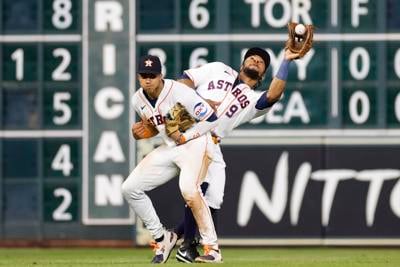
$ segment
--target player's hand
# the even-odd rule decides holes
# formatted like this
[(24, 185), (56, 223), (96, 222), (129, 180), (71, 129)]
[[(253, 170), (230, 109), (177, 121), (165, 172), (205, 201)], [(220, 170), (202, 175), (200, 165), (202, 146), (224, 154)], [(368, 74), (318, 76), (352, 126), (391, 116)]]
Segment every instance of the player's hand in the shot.
[(287, 60), (291, 60), (298, 59), (300, 55), (299, 53), (295, 53), (291, 51), (288, 49), (286, 49), (285, 52), (285, 59)]
[(176, 131), (172, 133), (168, 136), (178, 145), (181, 145), (187, 142), (186, 141), (186, 140), (182, 133), (180, 131)]
[(146, 121), (147, 120), (143, 120), (133, 124), (131, 129), (133, 137), (137, 140), (141, 139), (145, 139), (150, 138), (158, 134), (158, 130), (151, 124)]
[(137, 122), (133, 124), (131, 129), (132, 133), (132, 135), (136, 140), (140, 139), (141, 135), (143, 135), (145, 130), (143, 124), (139, 122)]

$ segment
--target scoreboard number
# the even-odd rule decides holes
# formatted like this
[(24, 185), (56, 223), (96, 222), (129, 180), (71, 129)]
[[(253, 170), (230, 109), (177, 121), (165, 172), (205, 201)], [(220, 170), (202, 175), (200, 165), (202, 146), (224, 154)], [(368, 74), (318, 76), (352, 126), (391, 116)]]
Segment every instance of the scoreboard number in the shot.
[(67, 211), (67, 210), (70, 206), (72, 202), (72, 195), (70, 191), (68, 189), (64, 188), (56, 188), (53, 193), (53, 194), (56, 198), (60, 197), (64, 198), (63, 199), (61, 203), (53, 212), (52, 216), (55, 221), (68, 221), (72, 220), (72, 214), (68, 212)]
[(60, 65), (53, 71), (52, 75), (52, 79), (58, 81), (67, 81), (71, 80), (71, 75), (68, 71), (67, 73), (66, 70), (69, 66), (71, 62), (71, 55), (69, 51), (67, 49), (63, 48), (58, 48), (53, 51), (53, 56), (57, 58), (57, 57), (61, 57), (62, 59)]
[(206, 27), (209, 23), (210, 19), (210, 15), (208, 9), (203, 6), (200, 5), (203, 4), (207, 4), (209, 0), (194, 0), (190, 3), (189, 10), (189, 19), (192, 26), (197, 29), (201, 29)]
[[(361, 47), (357, 47), (352, 50), (352, 51), (350, 55), (349, 64), (349, 68), (350, 72), (355, 79), (358, 80), (363, 80), (368, 76), (370, 68), (370, 57), (368, 52), (365, 48)], [(358, 68), (358, 62), (360, 62), (360, 68)]]
[(349, 113), (350, 117), (354, 123), (358, 124), (362, 124), (366, 122), (368, 120), (370, 113), (370, 102), (368, 96), (365, 92), (361, 91), (355, 91), (351, 96), (349, 102)]
[(64, 144), (60, 146), (60, 147), (51, 164), (51, 168), (56, 171), (62, 171), (63, 175), (66, 176), (70, 176), (73, 165), (71, 161), (71, 150), (70, 145)]
[(200, 57), (205, 56), (203, 57), (208, 56), (209, 52), (207, 48), (203, 47), (199, 47), (199, 48), (194, 49), (190, 56), (189, 60), (189, 64), (190, 68), (195, 68), (203, 65), (208, 63), (209, 62), (205, 59)]
[(20, 48), (17, 48), (11, 55), (11, 59), (16, 62), (16, 70), (15, 72), (16, 80), (20, 81), (23, 80), (24, 76), (24, 50)]
[(53, 3), (53, 10), (54, 12), (52, 18), (52, 24), (53, 24), (55, 28), (62, 30), (66, 29), (72, 25), (73, 19), (71, 12), (72, 6), (72, 4), (70, 0), (55, 0)]
[[(53, 50), (52, 55), (56, 58), (61, 57), (61, 63), (56, 67), (52, 73), (52, 79), (56, 81), (70, 81), (72, 77), (71, 73), (67, 72), (67, 68), (70, 66), (71, 60), (71, 54), (69, 50), (65, 48), (57, 48)], [(15, 79), (18, 81), (24, 80), (24, 49), (18, 48), (13, 52), (11, 54), (11, 58), (15, 63)]]
[(70, 107), (66, 102), (66, 101), (71, 100), (71, 93), (67, 92), (58, 92), (54, 94), (53, 99), (53, 107), (55, 111), (63, 113), (62, 114), (62, 115), (53, 117), (53, 122), (57, 125), (62, 125), (67, 124), (70, 120), (72, 116), (72, 112)]

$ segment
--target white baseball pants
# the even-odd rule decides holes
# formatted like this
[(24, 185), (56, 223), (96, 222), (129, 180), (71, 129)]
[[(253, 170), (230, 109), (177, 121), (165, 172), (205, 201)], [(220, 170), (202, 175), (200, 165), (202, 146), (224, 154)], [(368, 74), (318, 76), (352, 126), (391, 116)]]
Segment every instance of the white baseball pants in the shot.
[(216, 209), (220, 209), (223, 202), (226, 175), (225, 171), (226, 165), (224, 161), (220, 145), (217, 145), (212, 156), (212, 161), (209, 166), (206, 176), (205, 181), (209, 183), (209, 185), (204, 196), (209, 207)]
[(188, 205), (191, 209), (198, 226), (204, 245), (217, 246), (217, 238), (211, 214), (207, 204), (201, 193), (200, 185), (204, 179), (210, 159), (214, 152), (216, 146), (213, 142), (210, 133), (190, 141), (183, 145), (172, 147), (165, 145), (159, 146), (150, 153), (138, 164), (125, 181), (122, 186), (122, 191), (125, 198), (133, 210), (144, 223), (147, 228), (155, 239), (160, 237), (164, 234), (164, 229), (150, 199), (145, 193), (165, 183), (174, 177), (179, 173), (179, 187), (183, 197)]

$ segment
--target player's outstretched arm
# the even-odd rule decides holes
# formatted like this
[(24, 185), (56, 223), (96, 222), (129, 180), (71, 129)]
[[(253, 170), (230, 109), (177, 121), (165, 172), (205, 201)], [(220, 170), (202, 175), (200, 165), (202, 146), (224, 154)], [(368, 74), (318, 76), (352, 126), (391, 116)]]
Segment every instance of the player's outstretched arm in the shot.
[(169, 134), (169, 137), (175, 141), (175, 143), (179, 144), (183, 144), (189, 141), (190, 140), (194, 139), (203, 135), (210, 131), (217, 126), (218, 122), (217, 115), (213, 112), (207, 119), (194, 124), (193, 125), (193, 126), (186, 131), (185, 132), (175, 131), (173, 133)]
[(274, 103), (278, 101), (281, 97), (284, 91), (286, 86), (286, 82), (288, 74), (290, 63), (293, 60), (299, 57), (299, 55), (300, 54), (291, 52), (288, 48), (285, 51), (285, 57), (282, 63), (281, 64), (277, 74), (276, 75), (273, 79), (266, 93), (267, 101), (269, 103)]

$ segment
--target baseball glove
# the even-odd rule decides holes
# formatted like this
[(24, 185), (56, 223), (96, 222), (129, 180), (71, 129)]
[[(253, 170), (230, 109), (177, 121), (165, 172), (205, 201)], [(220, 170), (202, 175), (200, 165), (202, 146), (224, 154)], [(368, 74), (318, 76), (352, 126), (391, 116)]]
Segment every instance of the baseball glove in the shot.
[(312, 25), (304, 25), (305, 27), (305, 32), (301, 35), (297, 34), (295, 30), (295, 29), (298, 24), (299, 23), (290, 22), (292, 23), (288, 23), (288, 33), (289, 37), (287, 41), (286, 42), (286, 46), (285, 48), (289, 49), (291, 52), (300, 54), (298, 58), (301, 58), (312, 48), (313, 44), (313, 40), (314, 26)]
[(182, 104), (178, 103), (176, 103), (171, 109), (167, 115), (165, 123), (165, 127), (167, 135), (169, 136), (173, 133), (177, 131), (184, 132), (192, 126), (195, 122), (195, 120), (185, 108)]
[(141, 121), (137, 122), (132, 125), (132, 134), (135, 139), (143, 139), (150, 138), (157, 135), (158, 133), (158, 131), (154, 125), (147, 121), (142, 119)]

